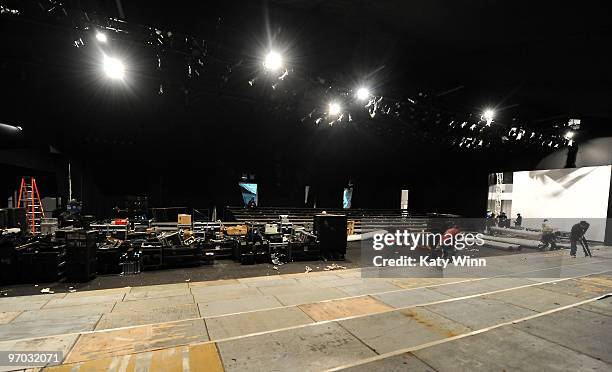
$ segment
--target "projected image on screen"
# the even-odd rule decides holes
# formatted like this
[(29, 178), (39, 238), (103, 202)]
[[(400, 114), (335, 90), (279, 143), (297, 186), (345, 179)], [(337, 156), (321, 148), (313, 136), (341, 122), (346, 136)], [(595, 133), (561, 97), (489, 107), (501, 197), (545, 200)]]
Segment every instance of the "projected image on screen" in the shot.
[(555, 226), (562, 231), (569, 231), (573, 224), (581, 220), (586, 220), (592, 225), (587, 233), (587, 239), (598, 241), (604, 240), (612, 166), (590, 167), (543, 170), (514, 172), (510, 175), (505, 173), (500, 183), (495, 173), (490, 176), (488, 210), (493, 211), (496, 206), (510, 217), (514, 217), (519, 212), (524, 219), (526, 228), (538, 228), (542, 218), (557, 219), (562, 226)]
[(352, 198), (353, 188), (351, 187), (349, 188), (345, 188), (343, 194), (343, 208), (346, 209), (350, 209), (352, 204)]
[(257, 183), (248, 183), (240, 182), (239, 185), (242, 194), (243, 202), (245, 206), (258, 206)]

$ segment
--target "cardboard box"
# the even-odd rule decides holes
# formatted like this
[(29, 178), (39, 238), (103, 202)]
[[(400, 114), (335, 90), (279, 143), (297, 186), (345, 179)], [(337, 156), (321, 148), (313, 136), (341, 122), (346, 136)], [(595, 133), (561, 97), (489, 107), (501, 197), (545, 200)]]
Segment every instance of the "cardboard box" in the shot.
[(247, 234), (247, 226), (245, 225), (237, 225), (235, 226), (229, 226), (226, 228), (226, 232), (228, 236), (243, 236)]
[(192, 216), (188, 214), (178, 214), (178, 224), (181, 225), (191, 225), (192, 221)]
[(347, 223), (347, 235), (353, 235), (354, 233), (355, 225), (355, 221), (353, 220), (348, 220)]
[(265, 234), (277, 234), (279, 233), (278, 224), (274, 223), (272, 224), (265, 224), (264, 230)]

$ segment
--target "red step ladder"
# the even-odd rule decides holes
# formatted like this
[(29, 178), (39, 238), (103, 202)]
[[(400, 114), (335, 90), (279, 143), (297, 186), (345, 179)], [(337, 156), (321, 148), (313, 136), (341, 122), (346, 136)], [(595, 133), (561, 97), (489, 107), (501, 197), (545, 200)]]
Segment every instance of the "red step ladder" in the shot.
[(24, 208), (26, 213), (26, 224), (33, 235), (41, 232), (41, 222), (45, 215), (38, 188), (34, 177), (22, 177), (17, 206), (19, 208)]

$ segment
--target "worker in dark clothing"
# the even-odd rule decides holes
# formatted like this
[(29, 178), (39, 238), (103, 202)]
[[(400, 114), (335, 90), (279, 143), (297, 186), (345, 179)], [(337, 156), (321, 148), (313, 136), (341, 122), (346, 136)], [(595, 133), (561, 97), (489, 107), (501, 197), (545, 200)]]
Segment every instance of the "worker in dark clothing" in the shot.
[(505, 213), (506, 212), (501, 212), (499, 216), (498, 217), (498, 226), (501, 227), (505, 228), (509, 228), (510, 226), (511, 221), (510, 221)]
[(586, 258), (587, 257), (592, 257), (585, 235), (586, 232), (590, 226), (586, 221), (580, 221), (579, 223), (572, 226), (570, 233), (570, 246), (571, 244), (570, 256), (575, 258), (577, 249), (577, 242), (581, 244)]
[(517, 217), (515, 221), (515, 227), (521, 227), (522, 223), (522, 219), (523, 219), (520, 213), (517, 213)]
[(484, 232), (485, 234), (489, 234), (490, 232), (490, 228), (495, 225), (495, 217), (492, 211), (487, 211), (485, 218), (484, 225)]

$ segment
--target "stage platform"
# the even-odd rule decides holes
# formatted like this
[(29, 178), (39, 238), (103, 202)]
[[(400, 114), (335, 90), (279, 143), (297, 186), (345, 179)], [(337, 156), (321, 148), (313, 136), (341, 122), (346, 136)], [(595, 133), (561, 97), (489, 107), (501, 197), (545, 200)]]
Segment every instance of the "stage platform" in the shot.
[[(612, 329), (612, 295), (612, 247), (593, 248), (594, 257), (570, 259), (566, 252), (524, 253), (487, 258), (492, 265), (502, 265), (522, 274), (518, 277), (466, 278), (362, 278), (362, 269), (355, 269), (265, 276), (198, 282), (181, 282), (162, 285), (112, 288), (100, 290), (0, 298), (0, 351), (63, 351), (62, 366), (48, 367), (48, 371), (83, 371), (100, 370), (123, 371), (213, 371), (324, 370), (337, 369), (360, 370), (434, 370), (438, 371), (477, 370), (611, 370), (612, 352), (609, 339)], [(543, 277), (543, 273), (555, 273), (555, 277)], [(18, 368), (0, 367), (4, 371)]]

